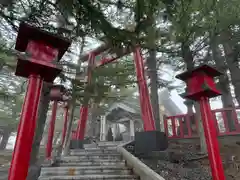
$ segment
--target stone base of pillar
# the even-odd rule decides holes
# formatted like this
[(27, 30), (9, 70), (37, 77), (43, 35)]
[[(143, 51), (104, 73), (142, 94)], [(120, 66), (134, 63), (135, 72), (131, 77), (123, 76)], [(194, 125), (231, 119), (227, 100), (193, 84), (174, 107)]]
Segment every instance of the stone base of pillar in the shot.
[(76, 140), (74, 139), (70, 141), (70, 149), (83, 149), (84, 147), (84, 140)]
[(156, 131), (147, 131), (145, 132), (136, 132), (135, 135), (135, 154), (139, 156), (146, 156), (150, 154), (155, 151), (163, 151), (167, 149), (168, 147), (168, 139), (165, 133), (164, 132)]

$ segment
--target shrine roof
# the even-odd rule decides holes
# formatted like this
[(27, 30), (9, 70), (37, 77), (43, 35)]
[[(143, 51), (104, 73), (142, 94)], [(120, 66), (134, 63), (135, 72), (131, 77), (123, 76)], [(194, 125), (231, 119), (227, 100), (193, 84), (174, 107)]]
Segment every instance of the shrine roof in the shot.
[(117, 109), (113, 109), (106, 117), (107, 120), (112, 122), (116, 122), (120, 119), (123, 118), (127, 117), (125, 118), (134, 119), (140, 119), (141, 117), (140, 113), (133, 113), (129, 112), (124, 109), (120, 108), (115, 108)]
[[(129, 97), (118, 103), (114, 103), (109, 109), (110, 112), (107, 115), (107, 120), (112, 121), (116, 121), (121, 118), (126, 117), (138, 119), (141, 119), (141, 110), (139, 100), (138, 98)], [(166, 115), (168, 116), (172, 116), (180, 114), (184, 114), (183, 113), (179, 107), (176, 104), (170, 97), (170, 94), (168, 90), (167, 89), (163, 89), (159, 94), (159, 104), (163, 105), (166, 110)]]

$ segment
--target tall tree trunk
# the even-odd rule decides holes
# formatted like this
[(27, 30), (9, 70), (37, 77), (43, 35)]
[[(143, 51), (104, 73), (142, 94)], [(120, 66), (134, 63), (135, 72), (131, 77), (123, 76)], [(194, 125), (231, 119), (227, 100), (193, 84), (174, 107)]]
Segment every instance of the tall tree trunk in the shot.
[[(77, 88), (73, 81), (72, 83), (72, 98), (70, 104), (70, 112), (68, 124), (67, 131), (65, 139), (64, 147), (63, 154), (66, 155), (69, 153), (70, 144), (72, 135), (72, 131), (74, 119), (74, 113), (76, 105), (76, 90)], [(83, 52), (85, 41), (85, 37), (82, 37), (82, 41), (80, 47), (80, 52), (77, 64), (79, 67), (80, 68), (76, 70), (76, 76), (75, 76), (76, 78), (79, 72), (80, 74), (81, 64), (81, 57)]]
[(69, 118), (67, 131), (65, 139), (64, 150), (63, 152), (65, 156), (66, 155), (69, 153), (70, 143), (72, 135), (72, 131), (74, 119), (74, 114), (76, 102), (76, 99), (74, 90), (73, 88), (73, 92), (72, 99), (70, 105), (70, 114)]
[(6, 149), (7, 144), (10, 136), (11, 134), (11, 130), (7, 128), (5, 129), (3, 129), (2, 138), (0, 145), (0, 150), (2, 150)]
[(156, 30), (157, 30), (155, 20), (154, 14), (149, 14), (148, 19), (151, 24), (147, 30), (148, 37), (147, 38), (147, 46), (149, 51), (149, 55), (147, 59), (148, 74), (150, 79), (150, 94), (151, 102), (155, 124), (156, 130), (161, 131), (160, 124), (160, 110), (158, 94), (158, 82), (157, 65), (156, 52), (157, 54), (156, 47), (156, 39), (157, 35)]
[(98, 124), (97, 122), (97, 118), (96, 111), (98, 107), (98, 104), (97, 103), (93, 103), (92, 106), (91, 110), (91, 114), (88, 120), (89, 121), (88, 136), (91, 137), (96, 137), (97, 133)]
[(148, 74), (150, 78), (150, 86), (151, 94), (150, 92), (151, 101), (155, 123), (156, 130), (161, 130), (160, 127), (160, 111), (158, 95), (158, 81), (157, 68), (156, 51), (155, 49), (150, 49), (149, 52), (149, 57), (147, 58)]
[[(202, 153), (206, 153), (207, 151), (205, 136), (203, 127), (202, 122), (201, 114), (200, 110), (200, 106), (198, 102), (194, 102), (194, 106), (195, 108), (196, 114), (195, 118), (197, 119), (199, 126), (198, 133), (199, 131), (200, 141), (201, 151)], [(188, 44), (182, 43), (181, 47), (182, 55), (183, 58), (186, 64), (188, 72), (194, 69), (194, 66), (193, 55)]]
[(50, 91), (50, 84), (44, 82), (43, 85), (40, 99), (38, 113), (37, 125), (36, 126), (35, 134), (32, 147), (30, 164), (28, 172), (27, 180), (37, 179), (39, 177), (40, 173), (41, 166), (41, 162), (38, 161), (39, 152), (41, 140), (44, 132), (44, 128), (47, 117), (47, 114), (50, 101), (49, 93)]
[(195, 117), (198, 122), (198, 130), (200, 138), (200, 141), (201, 153), (207, 153), (206, 139), (205, 138), (204, 130), (203, 126), (201, 113), (200, 108), (200, 104), (198, 102), (194, 102), (194, 107), (196, 111), (196, 115)]
[(232, 83), (234, 87), (234, 91), (238, 104), (239, 106), (240, 104), (240, 75), (239, 77), (240, 71), (238, 59), (238, 57), (239, 51), (238, 53), (238, 48), (235, 47), (238, 45), (234, 45), (232, 42), (232, 35), (230, 30), (223, 31), (220, 35), (221, 37), (221, 42), (222, 42), (225, 54), (226, 60), (230, 73)]
[(93, 113), (94, 109), (93, 106), (92, 106), (89, 111), (88, 118), (86, 126), (85, 136), (89, 138), (94, 136), (94, 131), (93, 133), (94, 129), (93, 131), (94, 128), (93, 125), (94, 127), (93, 120)]
[(45, 123), (47, 118), (47, 114), (49, 106), (50, 100), (49, 94), (50, 90), (50, 85), (52, 84), (46, 83), (44, 81), (39, 105), (38, 116), (37, 125), (36, 127), (34, 139), (32, 147), (31, 155), (31, 159), (30, 163), (33, 164), (37, 162), (38, 158), (40, 145), (44, 131)]
[[(221, 50), (219, 49), (219, 45), (216, 41), (216, 39), (213, 39), (211, 45), (213, 59), (214, 59), (217, 69), (224, 73), (219, 77), (219, 81), (217, 85), (221, 91), (222, 95), (221, 94), (221, 98), (223, 105), (224, 108), (232, 108), (234, 107), (233, 98), (231, 94), (230, 87), (230, 83), (229, 79), (227, 75), (227, 66), (225, 60), (225, 59), (221, 54)], [(236, 128), (234, 122), (233, 115), (232, 111), (226, 111), (226, 115), (228, 123), (229, 130), (232, 131), (236, 130)]]

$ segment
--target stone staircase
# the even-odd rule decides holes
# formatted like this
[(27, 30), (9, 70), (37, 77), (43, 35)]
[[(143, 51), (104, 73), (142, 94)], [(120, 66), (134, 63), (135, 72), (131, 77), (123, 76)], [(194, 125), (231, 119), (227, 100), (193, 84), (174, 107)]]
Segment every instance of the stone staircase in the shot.
[(117, 143), (104, 143), (102, 142), (97, 144), (99, 145), (93, 144), (85, 145), (85, 150), (71, 150), (70, 155), (61, 158), (61, 161), (57, 164), (51, 167), (42, 167), (41, 172), (41, 176), (40, 174), (39, 180), (90, 180), (94, 179), (99, 180), (139, 180), (138, 176), (134, 175), (132, 170), (126, 166), (125, 162), (117, 151)]

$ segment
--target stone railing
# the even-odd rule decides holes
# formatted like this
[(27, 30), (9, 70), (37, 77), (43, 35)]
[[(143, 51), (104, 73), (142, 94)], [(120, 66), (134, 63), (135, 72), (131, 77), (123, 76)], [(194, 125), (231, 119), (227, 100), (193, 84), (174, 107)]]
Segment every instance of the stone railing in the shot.
[(129, 152), (123, 147), (128, 144), (130, 143), (125, 143), (127, 144), (123, 144), (119, 146), (118, 146), (117, 150), (122, 156), (124, 160), (125, 160), (128, 167), (132, 168), (134, 173), (139, 176), (141, 180), (165, 180), (165, 179), (155, 172), (150, 168), (142, 162), (136, 157)]

